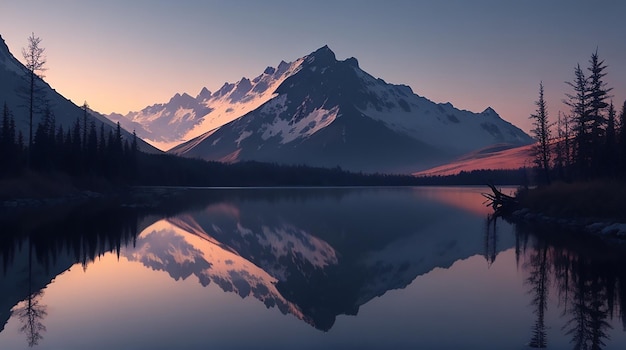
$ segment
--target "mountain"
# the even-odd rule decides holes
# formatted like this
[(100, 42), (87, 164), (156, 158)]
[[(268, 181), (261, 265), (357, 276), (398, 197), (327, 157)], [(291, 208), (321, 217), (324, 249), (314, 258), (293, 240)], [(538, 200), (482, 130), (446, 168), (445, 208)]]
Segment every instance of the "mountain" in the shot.
[[(29, 132), (29, 118), (27, 98), (29, 89), (28, 71), (26, 67), (13, 56), (0, 35), (0, 108), (5, 102), (14, 116), (16, 124), (16, 130), (21, 131), (27, 144)], [(42, 79), (36, 79), (37, 96), (38, 100), (47, 102), (55, 118), (56, 126), (62, 125), (64, 130), (69, 130), (78, 117), (82, 122), (84, 113), (83, 109), (61, 95)], [(103, 123), (106, 131), (114, 129), (116, 125), (100, 113), (89, 110), (89, 119), (95, 122), (97, 131)], [(138, 144), (141, 151), (152, 153), (161, 153), (158, 149), (139, 139)], [(42, 113), (33, 113), (33, 134), (42, 118)], [(132, 133), (122, 129), (122, 137), (129, 140), (132, 138)]]
[(440, 164), (466, 153), (494, 144), (524, 145), (533, 141), (522, 130), (503, 120), (491, 107), (478, 114), (457, 109), (449, 103), (438, 104), (415, 94), (409, 86), (389, 84), (361, 70), (355, 57), (339, 62), (329, 47), (325, 46), (289, 65), (291, 74), (274, 90), (274, 96), (260, 106), (241, 117), (207, 132), (170, 150), (170, 153), (191, 157), (230, 162), (247, 160), (329, 167), (340, 166), (345, 169), (357, 171), (410, 172)]
[(162, 149), (170, 149), (170, 153), (191, 157), (230, 162), (248, 160), (330, 167), (340, 166), (345, 169), (361, 171), (413, 172), (444, 163), (461, 155), (495, 144), (506, 144), (510, 147), (528, 144), (533, 140), (522, 131), (504, 120), (490, 107), (479, 114), (457, 109), (450, 103), (438, 104), (415, 94), (409, 86), (389, 84), (363, 71), (354, 57), (339, 62), (329, 47), (325, 46), (310, 54), (287, 64), (283, 60), (276, 68), (268, 67), (262, 74), (251, 80), (244, 77), (235, 84), (226, 83), (214, 94), (205, 88), (195, 97), (185, 93), (177, 94), (166, 103), (152, 105), (138, 112), (131, 112), (125, 115), (111, 113), (108, 117), (126, 127), (136, 129), (139, 136)]
[(299, 65), (299, 61), (289, 64), (283, 61), (276, 68), (268, 67), (262, 74), (251, 80), (244, 77), (235, 84), (225, 83), (216, 93), (212, 93), (205, 87), (194, 97), (186, 93), (174, 95), (167, 103), (155, 104), (137, 112), (130, 112), (125, 115), (113, 113), (106, 116), (110, 119), (120, 123), (123, 127), (136, 130), (138, 136), (156, 146), (165, 150), (198, 136), (209, 130), (219, 127), (255, 109), (275, 96), (274, 91), (286, 78), (290, 76)]

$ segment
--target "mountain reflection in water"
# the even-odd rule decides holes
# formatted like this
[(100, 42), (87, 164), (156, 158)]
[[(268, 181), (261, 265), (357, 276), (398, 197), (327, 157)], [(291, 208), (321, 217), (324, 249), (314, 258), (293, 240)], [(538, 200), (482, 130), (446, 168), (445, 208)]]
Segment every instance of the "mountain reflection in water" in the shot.
[(266, 201), (263, 192), (274, 194), (276, 190), (269, 191), (258, 189), (253, 193), (241, 192), (198, 210), (162, 220), (143, 230), (137, 238), (135, 246), (122, 249), (122, 255), (153, 269), (166, 271), (172, 278), (179, 279), (194, 275), (204, 287), (212, 282), (227, 292), (235, 292), (243, 298), (251, 296), (261, 301), (268, 307), (276, 307), (283, 313), (289, 313), (321, 330), (330, 330), (339, 314), (355, 315), (361, 305), (391, 289), (403, 288), (417, 276), (438, 267), (448, 267), (455, 261), (481, 252), (481, 244), (464, 232), (464, 218), (470, 217), (461, 211), (451, 212), (448, 207), (420, 199), (406, 190), (353, 190), (334, 193), (331, 198), (310, 190), (311, 197), (299, 197), (285, 189), (285, 196)]
[[(522, 328), (513, 325), (499, 338), (493, 335), (486, 347), (608, 348), (624, 339), (621, 328), (626, 326), (626, 278), (623, 251), (592, 238), (539, 231), (535, 228), (487, 223), (480, 188), (241, 189), (195, 191), (161, 209), (135, 209), (130, 207), (79, 208), (75, 212), (53, 215), (40, 225), (33, 220), (4, 221), (0, 253), (0, 347), (14, 343), (13, 331), (19, 332), (22, 344), (46, 348), (48, 331), (52, 347), (58, 337), (59, 324), (46, 319), (59, 312), (58, 290), (86, 290), (83, 286), (64, 284), (66, 276), (92, 275), (111, 279), (98, 282), (107, 288), (93, 292), (94, 310), (115, 313), (116, 305), (97, 304), (106, 298), (101, 293), (115, 293), (116, 284), (138, 278), (128, 270), (130, 266), (155, 271), (172, 281), (204, 287), (208, 295), (210, 286), (263, 306), (273, 313), (292, 315), (319, 330), (327, 337), (311, 342), (312, 348), (334, 339), (333, 344), (347, 344), (346, 341), (376, 348), (390, 339), (382, 328), (360, 335), (364, 339), (380, 334), (380, 340), (358, 341), (344, 327), (335, 328), (339, 315), (359, 315), (360, 309), (382, 295), (375, 304), (393, 304), (398, 294), (386, 295), (390, 291), (407, 289), (426, 291), (432, 300), (437, 293), (458, 299), (473, 298), (486, 304), (502, 297), (508, 287), (497, 280), (519, 279), (516, 289), (521, 290), (523, 309), (513, 306), (506, 319), (494, 316), (503, 310), (488, 310), (476, 304), (475, 311), (465, 313), (461, 309), (432, 311), (443, 320), (451, 316), (463, 323), (461, 327), (474, 330), (471, 337), (439, 339), (432, 334), (444, 331), (438, 328), (421, 334), (420, 329), (398, 333), (411, 320), (395, 317), (380, 320), (396, 330), (389, 332), (401, 348), (421, 344), (427, 347), (452, 348), (472, 345), (485, 347), (486, 323), (496, 328), (507, 323), (526, 325)], [(430, 280), (450, 275), (467, 289), (427, 291)], [(398, 299), (398, 303), (422, 305), (413, 317), (425, 317), (435, 301)], [(128, 291), (112, 298), (129, 298), (128, 305), (143, 304)], [(474, 282), (499, 286), (479, 292), (470, 287)], [(164, 295), (158, 298), (159, 306), (175, 302)], [(514, 262), (508, 266), (498, 266), (501, 256)], [(146, 289), (158, 281), (150, 279), (142, 282)], [(97, 311), (83, 323), (97, 322)], [(482, 267), (475, 264), (477, 256), (485, 256)], [(117, 262), (105, 257), (113, 251)], [(185, 300), (176, 300), (182, 311)], [(134, 340), (147, 346), (143, 337)], [(431, 322), (421, 332), (439, 323)], [(119, 345), (102, 343), (102, 348)], [(416, 325), (428, 320), (414, 319)], [(471, 268), (470, 274), (458, 268)]]

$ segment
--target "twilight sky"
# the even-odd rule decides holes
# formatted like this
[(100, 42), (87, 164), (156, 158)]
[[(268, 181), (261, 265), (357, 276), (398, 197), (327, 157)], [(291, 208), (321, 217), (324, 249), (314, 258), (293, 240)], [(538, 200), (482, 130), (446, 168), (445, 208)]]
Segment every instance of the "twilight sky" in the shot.
[(558, 110), (568, 111), (561, 101), (568, 89), (564, 81), (573, 80), (573, 68), (578, 62), (586, 69), (590, 55), (597, 49), (608, 66), (606, 80), (613, 88), (614, 102), (620, 110), (626, 95), (626, 0), (587, 1), (569, 0), (540, 1), (466, 0), (423, 1), (419, 0), (322, 0), (310, 1), (288, 0), (181, 0), (80, 0), (34, 0), (4, 1), (0, 5), (0, 33), (14, 55), (21, 60), (21, 48), (27, 46), (27, 37), (33, 32), (41, 38), (47, 54), (46, 80), (59, 92), (79, 105), (86, 100), (93, 109), (103, 113), (136, 111), (152, 104), (166, 102), (177, 92), (186, 92), (194, 96), (205, 86), (213, 92), (226, 82), (235, 82), (242, 77), (254, 78), (268, 66), (276, 66), (282, 60), (290, 62), (328, 44), (340, 60), (356, 56), (362, 69), (390, 83), (410, 85), (417, 94), (438, 102), (450, 102), (457, 108), (480, 112), (490, 105), (505, 119), (528, 131), (531, 127), (527, 116), (535, 110), (539, 82), (543, 79), (550, 117), (556, 118)]

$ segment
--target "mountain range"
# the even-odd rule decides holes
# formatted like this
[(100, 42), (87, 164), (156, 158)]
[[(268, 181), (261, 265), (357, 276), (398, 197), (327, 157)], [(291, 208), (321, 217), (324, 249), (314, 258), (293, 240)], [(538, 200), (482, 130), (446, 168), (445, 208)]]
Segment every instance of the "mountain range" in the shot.
[[(29, 132), (29, 118), (27, 98), (29, 89), (29, 82), (27, 78), (30, 74), (27, 68), (12, 55), (4, 40), (0, 35), (0, 107), (6, 104), (15, 119), (16, 131), (21, 131), (27, 143)], [(33, 134), (42, 118), (41, 110), (46, 103), (54, 116), (56, 126), (62, 126), (64, 130), (69, 130), (78, 118), (82, 120), (84, 113), (83, 109), (60, 94), (42, 79), (36, 79), (36, 85), (38, 105), (38, 111), (33, 116)], [(94, 122), (98, 130), (102, 124), (106, 131), (111, 130), (116, 127), (115, 123), (96, 111), (89, 110), (88, 118)], [(139, 149), (144, 152), (153, 153), (162, 153), (157, 149), (142, 140), (138, 140)], [(130, 140), (133, 134), (127, 130), (122, 130), (122, 138)]]
[[(90, 110), (89, 115), (98, 127), (102, 124), (108, 129), (114, 128), (117, 121), (122, 125), (124, 138), (131, 138), (130, 130), (135, 130), (140, 139), (139, 146), (143, 152), (160, 153), (155, 146), (179, 156), (226, 162), (234, 162), (250, 160), (283, 164), (334, 167), (355, 171), (413, 173), (444, 164), (495, 145), (503, 149), (531, 144), (532, 139), (520, 129), (505, 121), (490, 107), (479, 113), (456, 109), (451, 103), (436, 103), (416, 94), (409, 86), (390, 84), (363, 71), (355, 57), (339, 61), (329, 47), (325, 46), (312, 53), (289, 63), (282, 61), (275, 67), (268, 67), (254, 79), (243, 78), (235, 83), (226, 83), (214, 94), (204, 87), (195, 97), (186, 93), (176, 94), (167, 103), (157, 104), (123, 115), (114, 113), (106, 116)], [(28, 71), (11, 53), (0, 36), (0, 104), (5, 102), (15, 117), (17, 130), (28, 136), (28, 120), (25, 99)], [(48, 103), (55, 117), (55, 122), (67, 131), (84, 112), (81, 108), (55, 91), (42, 79), (37, 79), (40, 97)], [(35, 129), (43, 113), (35, 113), (33, 123)]]
[(244, 77), (235, 84), (226, 83), (214, 94), (205, 88), (195, 97), (185, 93), (176, 95), (167, 103), (153, 105), (126, 115), (112, 114), (107, 117), (126, 127), (136, 129), (139, 136), (164, 149), (174, 145), (168, 152), (182, 156), (229, 162), (250, 160), (288, 164), (304, 164), (313, 166), (336, 167), (357, 171), (400, 172), (414, 172), (445, 163), (462, 155), (496, 144), (509, 148), (529, 144), (533, 140), (520, 129), (502, 119), (491, 107), (477, 113), (457, 109), (450, 103), (436, 103), (416, 94), (409, 86), (390, 84), (369, 74), (361, 69), (356, 58), (337, 60), (332, 50), (325, 46), (308, 55), (289, 63), (283, 61), (276, 67), (268, 67), (262, 74), (251, 80)]

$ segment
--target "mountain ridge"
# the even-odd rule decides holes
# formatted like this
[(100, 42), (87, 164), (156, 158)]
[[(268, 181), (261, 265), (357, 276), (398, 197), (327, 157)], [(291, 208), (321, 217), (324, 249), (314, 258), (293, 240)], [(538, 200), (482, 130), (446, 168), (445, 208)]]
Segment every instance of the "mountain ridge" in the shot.
[(184, 142), (204, 134), (208, 131), (228, 123), (257, 108), (272, 97), (275, 89), (298, 65), (298, 61), (290, 63), (281, 60), (277, 67), (268, 67), (258, 76), (252, 79), (243, 77), (235, 83), (226, 82), (216, 91), (212, 92), (204, 86), (194, 98), (187, 93), (176, 93), (167, 103), (157, 103), (146, 107), (139, 111), (132, 111), (124, 115), (117, 113), (112, 113), (106, 116), (113, 121), (119, 121), (121, 125), (134, 128), (139, 136), (160, 149), (167, 150)]
[(528, 144), (533, 140), (517, 127), (505, 121), (490, 107), (480, 113), (458, 110), (450, 103), (438, 104), (414, 93), (410, 86), (389, 84), (360, 69), (357, 59), (352, 57), (339, 61), (327, 45), (291, 63), (291, 73), (276, 88), (273, 95), (257, 108), (227, 123), (209, 130), (202, 134), (169, 150), (171, 154), (228, 162), (251, 160), (287, 164), (304, 164), (312, 166), (339, 167), (355, 171), (380, 172), (412, 172), (442, 164), (463, 154), (497, 143), (507, 143), (513, 146)]
[[(511, 147), (531, 143), (532, 139), (518, 128), (502, 119), (491, 106), (479, 113), (456, 109), (450, 102), (436, 103), (414, 93), (410, 86), (390, 84), (361, 70), (357, 58), (351, 57), (338, 62), (335, 54), (326, 44), (309, 54), (289, 63), (282, 61), (275, 67), (267, 67), (262, 74), (253, 79), (243, 77), (236, 83), (226, 83), (213, 94), (204, 86), (194, 99), (190, 94), (178, 93), (167, 103), (156, 104), (126, 115), (112, 114), (111, 119), (138, 130), (138, 136), (146, 138), (152, 144), (174, 154), (226, 162), (248, 160), (330, 167), (338, 166), (354, 171), (413, 172), (443, 164), (460, 156), (495, 143), (508, 143)], [(385, 153), (382, 149), (387, 142), (391, 150), (374, 161), (383, 163), (378, 167), (363, 159), (356, 161), (352, 159), (360, 146), (341, 147), (330, 151), (329, 145), (341, 146), (346, 140), (346, 125), (331, 127), (346, 115), (361, 115), (369, 118), (354, 119), (352, 123), (363, 124), (363, 131), (357, 133), (363, 153)], [(239, 120), (264, 112), (285, 113), (286, 102), (311, 100), (316, 97), (325, 99), (314, 107), (302, 108), (291, 115), (262, 123), (253, 123), (259, 130), (244, 127), (250, 123)], [(303, 137), (308, 138), (317, 146), (285, 146), (285, 144)], [(342, 84), (324, 81), (324, 74), (331, 71)], [(285, 136), (278, 145), (266, 143), (277, 134)], [(334, 107), (347, 98), (354, 102), (340, 110)], [(180, 102), (183, 96), (197, 104), (191, 106)], [(445, 123), (448, 132), (433, 132), (433, 128), (440, 128)], [(364, 139), (379, 140), (379, 146), (374, 147)], [(227, 133), (235, 133), (229, 138), (230, 146), (223, 145)], [(256, 144), (250, 145), (257, 132), (262, 133)], [(289, 92), (289, 101), (276, 99)], [(312, 136), (328, 127), (327, 132)], [(300, 92), (294, 92), (296, 85), (300, 86)], [(374, 125), (368, 119), (383, 123)]]

